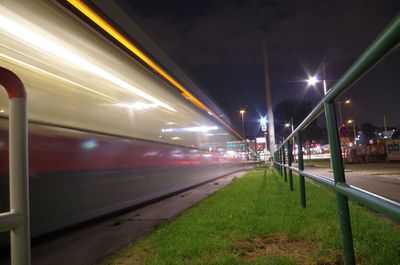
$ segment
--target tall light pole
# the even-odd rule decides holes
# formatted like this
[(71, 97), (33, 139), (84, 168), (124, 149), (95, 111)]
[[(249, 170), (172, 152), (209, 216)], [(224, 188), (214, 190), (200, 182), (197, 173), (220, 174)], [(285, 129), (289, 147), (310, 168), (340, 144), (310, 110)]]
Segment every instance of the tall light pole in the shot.
[(264, 154), (265, 162), (267, 162), (266, 156), (268, 148), (267, 147), (267, 141), (268, 143), (267, 134), (267, 119), (266, 117), (262, 117), (261, 116), (260, 121), (261, 128), (264, 134), (265, 139), (265, 143)]
[(273, 110), (272, 101), (271, 88), (270, 75), (268, 61), (267, 37), (265, 30), (262, 35), (262, 46), (263, 50), (264, 66), (264, 74), (266, 93), (267, 112), (268, 114), (268, 134), (270, 149), (270, 155), (273, 157), (275, 150), (275, 136), (274, 121)]
[(291, 127), (291, 132), (293, 132), (294, 128), (293, 121), (293, 117), (291, 117), (291, 122), (290, 123), (286, 123), (285, 126), (286, 127)]
[[(295, 131), (294, 130), (293, 117), (291, 117), (291, 122), (290, 123), (286, 123), (285, 126), (286, 127), (291, 127), (291, 132)], [(293, 138), (293, 146), (295, 146), (295, 138)]]
[(245, 110), (241, 109), (243, 110), (240, 110), (241, 117), (242, 123), (243, 137), (245, 139), (246, 139), (245, 130), (244, 122), (244, 118)]
[(339, 110), (339, 120), (341, 126), (342, 123), (342, 115), (341, 108), (341, 104), (350, 104), (351, 102), (351, 100), (350, 99), (346, 99), (348, 100), (340, 101), (335, 102), (338, 104)]
[(357, 144), (356, 139), (356, 132), (355, 125), (355, 121), (354, 119), (352, 120), (348, 120), (347, 123), (349, 124), (353, 124), (353, 128), (354, 142), (355, 146)]
[(323, 77), (323, 81), (324, 95), (328, 94), (327, 93), (327, 89), (326, 78), (326, 74), (325, 63), (322, 63), (322, 69)]

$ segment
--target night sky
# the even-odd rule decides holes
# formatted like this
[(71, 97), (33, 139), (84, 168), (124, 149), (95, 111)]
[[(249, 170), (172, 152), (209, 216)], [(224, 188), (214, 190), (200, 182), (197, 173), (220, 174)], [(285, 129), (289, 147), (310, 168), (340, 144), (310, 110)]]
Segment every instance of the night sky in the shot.
[[(310, 100), (315, 106), (322, 96), (322, 83), (316, 88), (308, 88), (306, 83), (307, 75), (315, 74), (321, 63), (325, 62), (329, 87), (339, 78), (384, 27), (400, 10), (400, 0), (363, 0), (329, 1), (314, 0), (302, 1), (289, 0), (285, 1), (227, 1), (199, 0), (171, 1), (143, 0), (117, 0), (134, 17), (146, 25), (146, 29), (165, 50), (193, 76), (197, 84), (210, 95), (223, 108), (241, 133), (240, 108), (246, 109), (246, 135), (255, 135), (259, 129), (258, 122), (260, 115), (266, 115), (266, 101), (263, 71), (263, 61), (261, 41), (261, 30), (266, 30), (268, 37), (269, 61), (273, 102), (274, 106), (284, 100)], [(352, 98), (352, 105), (342, 107), (343, 119), (355, 119), (358, 124), (369, 122), (377, 126), (383, 126), (383, 117), (385, 113), (388, 125), (397, 127), (400, 123), (400, 53), (398, 49), (355, 86), (343, 95), (342, 99)], [(284, 123), (276, 119), (276, 123)]]

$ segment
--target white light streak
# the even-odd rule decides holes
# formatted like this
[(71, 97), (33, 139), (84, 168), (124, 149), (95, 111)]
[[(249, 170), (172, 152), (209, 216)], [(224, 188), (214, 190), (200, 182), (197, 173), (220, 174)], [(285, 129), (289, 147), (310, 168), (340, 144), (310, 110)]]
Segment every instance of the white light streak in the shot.
[(28, 28), (4, 16), (8, 11), (1, 7), (0, 12), (0, 29), (24, 42), (28, 43), (36, 49), (47, 54), (60, 59), (64, 61), (80, 68), (83, 70), (95, 75), (100, 78), (104, 79), (141, 97), (168, 110), (176, 112), (176, 110), (167, 104), (148, 94), (115, 76), (101, 68), (75, 54), (43, 36), (32, 31)]

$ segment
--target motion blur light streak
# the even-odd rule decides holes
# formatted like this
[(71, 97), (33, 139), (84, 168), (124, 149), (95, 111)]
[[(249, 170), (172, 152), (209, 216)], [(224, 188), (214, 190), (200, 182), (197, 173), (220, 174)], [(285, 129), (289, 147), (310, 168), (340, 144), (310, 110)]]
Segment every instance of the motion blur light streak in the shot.
[(153, 104), (149, 104), (141, 102), (137, 102), (135, 103), (130, 104), (126, 103), (122, 103), (112, 104), (113, 106), (125, 108), (130, 109), (135, 109), (140, 110), (152, 108), (155, 108), (159, 105), (152, 103)]
[[(0, 66), (17, 74), (26, 88), (28, 93), (30, 198), (31, 226), (31, 236), (36, 237), (161, 198), (165, 196), (241, 169), (245, 165), (238, 159), (225, 159), (226, 142), (238, 140), (230, 131), (171, 88), (171, 84), (152, 71), (136, 58), (119, 48), (90, 24), (84, 22), (55, 1), (0, 0)], [(0, 160), (6, 162), (8, 155), (9, 102), (3, 90), (0, 99)], [(0, 163), (0, 188), (7, 187), (10, 182), (8, 163)], [(0, 189), (0, 212), (5, 212), (9, 210), (7, 189)], [(0, 236), (0, 249), (10, 244), (3, 232)], [(205, 137), (205, 130), (214, 133), (229, 133), (224, 136)], [(161, 132), (162, 128), (180, 128), (177, 132)], [(138, 95), (129, 90), (138, 87), (144, 94)], [(203, 159), (202, 154), (209, 152), (213, 155), (208, 159)], [(165, 108), (161, 103), (167, 103), (174, 111)], [(203, 95), (207, 103), (212, 100)]]
[(4, 58), (8, 60), (16, 63), (24, 67), (29, 68), (36, 72), (55, 78), (74, 85), (75, 86), (82, 88), (96, 94), (100, 95), (113, 101), (118, 101), (118, 100), (95, 90), (87, 87), (63, 77), (49, 72), (34, 66), (30, 64), (28, 64), (20, 60), (18, 60), (13, 57), (0, 53), (0, 58)]
[(162, 102), (159, 100), (124, 81), (95, 65), (83, 59), (72, 52), (51, 41), (40, 35), (35, 33), (24, 26), (4, 16), (4, 14), (8, 14), (9, 16), (16, 17), (15, 15), (9, 14), (6, 9), (0, 7), (0, 29), (17, 38), (32, 45), (36, 49), (44, 53), (55, 57), (79, 67), (95, 75), (129, 91), (166, 109), (176, 112), (176, 110), (167, 104)]
[(142, 60), (148, 65), (174, 85), (180, 90), (181, 90), (186, 97), (202, 108), (208, 111), (208, 108), (202, 103), (198, 100), (188, 91), (168, 74), (160, 67), (138, 48), (131, 42), (121, 34), (113, 27), (107, 22), (98, 15), (91, 9), (82, 1), (78, 0), (68, 0), (69, 3), (85, 15), (119, 42), (122, 44)]
[(218, 130), (218, 127), (216, 126), (202, 126), (198, 127), (193, 127), (185, 128), (182, 130), (193, 132), (207, 132), (211, 130)]
[(174, 132), (181, 131), (198, 132), (207, 132), (211, 130), (218, 130), (218, 126), (197, 126), (197, 127), (179, 128), (168, 128), (164, 129), (164, 128), (160, 131), (164, 132)]
[(130, 41), (117, 30), (106, 21), (102, 18), (83, 1), (79, 0), (67, 0), (71, 5), (111, 36), (139, 58), (168, 81), (181, 91), (183, 96), (215, 118), (218, 122), (222, 124), (237, 136), (240, 138), (242, 137), (233, 129), (219, 117), (213, 113), (210, 109), (194, 96), (177, 81), (153, 61), (149, 57)]

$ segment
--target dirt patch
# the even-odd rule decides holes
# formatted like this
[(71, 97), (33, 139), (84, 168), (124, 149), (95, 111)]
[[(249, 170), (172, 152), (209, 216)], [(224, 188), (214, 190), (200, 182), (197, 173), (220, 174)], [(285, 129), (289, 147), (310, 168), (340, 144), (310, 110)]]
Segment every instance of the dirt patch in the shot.
[(261, 238), (259, 237), (236, 241), (234, 243), (233, 252), (240, 255), (244, 261), (250, 262), (262, 256), (285, 256), (292, 257), (300, 263), (298, 264), (311, 265), (339, 265), (343, 264), (340, 256), (333, 261), (326, 260), (322, 257), (316, 261), (311, 261), (311, 257), (314, 250), (312, 243), (299, 240), (291, 240), (282, 235), (274, 235), (269, 237)]
[(109, 257), (96, 264), (97, 265), (109, 264), (118, 265), (139, 265), (146, 264), (150, 260), (154, 258), (157, 254), (153, 245), (147, 241), (144, 241), (139, 249), (132, 247), (126, 247), (118, 252), (117, 255)]

